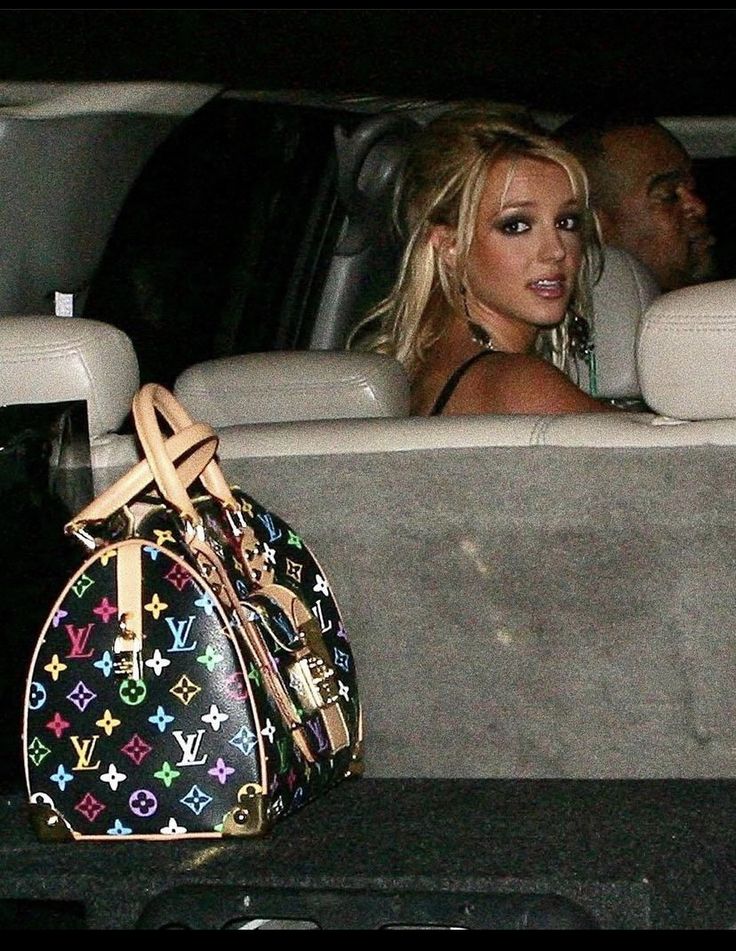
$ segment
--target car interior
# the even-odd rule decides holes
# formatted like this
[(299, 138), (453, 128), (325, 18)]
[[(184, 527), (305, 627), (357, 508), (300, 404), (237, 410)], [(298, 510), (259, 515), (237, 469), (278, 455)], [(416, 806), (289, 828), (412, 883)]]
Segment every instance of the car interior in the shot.
[[(145, 83), (78, 87), (18, 85), (12, 106), (0, 106), (0, 174), (6, 199), (0, 210), (0, 229), (19, 236), (0, 263), (0, 404), (87, 402), (94, 492), (104, 490), (140, 459), (129, 418), (132, 397), (143, 381), (169, 385), (192, 415), (217, 428), (221, 463), (229, 479), (288, 518), (318, 552), (344, 607), (367, 715), (366, 778), (405, 786), (406, 810), (379, 830), (384, 891), (395, 895), (391, 921), (456, 920), (407, 855), (433, 832), (455, 903), (476, 908), (464, 921), (516, 921), (518, 896), (536, 896), (539, 926), (584, 928), (735, 927), (736, 893), (719, 877), (725, 861), (685, 863), (730, 815), (734, 757), (733, 531), (736, 501), (732, 490), (736, 425), (736, 278), (734, 249), (736, 117), (661, 117), (691, 152), (715, 207), (722, 279), (662, 295), (645, 269), (621, 249), (606, 248), (602, 275), (593, 292), (599, 396), (631, 407), (620, 415), (411, 417), (407, 376), (392, 357), (344, 349), (351, 330), (389, 287), (398, 262), (390, 221), (392, 187), (411, 134), (446, 103), (331, 97), (297, 105), (284, 96), (192, 84)], [(558, 832), (575, 855), (544, 872), (515, 858), (513, 885), (503, 883), (501, 845), (486, 848), (480, 838), (495, 808), (507, 859), (524, 797), (537, 824)], [(167, 858), (145, 850), (152, 863), (134, 891), (128, 926), (173, 927), (185, 919), (195, 871), (186, 866), (165, 887)], [(252, 878), (281, 892), (252, 890), (255, 917), (298, 919), (298, 895), (289, 906), (286, 871), (261, 853), (253, 859)], [(203, 925), (242, 915), (242, 893), (226, 875), (227, 858), (217, 867)], [(311, 920), (330, 921), (329, 888), (346, 856), (336, 848), (312, 874)], [(448, 781), (469, 806), (466, 824), (443, 826), (436, 789)], [(30, 863), (19, 884), (0, 885), (0, 898), (42, 897), (31, 881), (44, 850), (25, 845)], [(47, 898), (72, 901), (70, 858)], [(382, 916), (356, 884), (354, 899), (368, 921)], [(89, 927), (111, 919), (104, 903), (87, 911)], [(319, 815), (304, 825), (305, 846), (322, 831)], [(668, 808), (677, 832), (651, 830)], [(625, 856), (616, 855), (616, 821), (625, 829)], [(646, 858), (656, 854), (659, 882), (648, 881)], [(135, 863), (124, 854), (120, 875), (133, 882)], [(146, 895), (167, 894), (154, 909)]]

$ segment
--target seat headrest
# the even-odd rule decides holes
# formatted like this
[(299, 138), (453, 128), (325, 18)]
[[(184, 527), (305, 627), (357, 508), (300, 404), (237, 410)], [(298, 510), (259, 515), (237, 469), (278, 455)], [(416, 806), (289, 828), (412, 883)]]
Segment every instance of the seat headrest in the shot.
[(253, 423), (349, 418), (406, 416), (409, 412), (409, 383), (402, 365), (391, 357), (379, 354), (344, 351), (313, 350), (309, 351), (275, 351), (214, 359), (189, 367), (175, 381), (174, 392), (195, 418), (202, 419), (216, 427)]
[(679, 289), (662, 295), (648, 309), (641, 323), (637, 343), (637, 363), (643, 398), (656, 414), (687, 420), (736, 419), (736, 280), (723, 280)]
[[(641, 392), (637, 373), (635, 352), (636, 334), (641, 316), (661, 292), (648, 269), (628, 252), (613, 246), (603, 248), (603, 269), (599, 280), (592, 287), (593, 323), (597, 378), (596, 395), (606, 398), (640, 398)], [(579, 382), (590, 393), (590, 382), (586, 374)]]
[(131, 341), (121, 330), (110, 325), (83, 318), (27, 315), (0, 317), (0, 405), (51, 403), (82, 399), (87, 401), (90, 438), (118, 431), (130, 410), (132, 400), (139, 384), (138, 362)]

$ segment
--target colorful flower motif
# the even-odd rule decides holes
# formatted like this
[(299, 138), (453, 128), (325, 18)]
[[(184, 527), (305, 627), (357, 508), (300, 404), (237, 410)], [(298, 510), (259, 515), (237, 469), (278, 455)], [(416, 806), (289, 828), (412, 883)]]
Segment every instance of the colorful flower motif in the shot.
[(75, 810), (81, 813), (90, 823), (95, 821), (99, 814), (105, 810), (106, 806), (90, 793), (86, 793), (84, 797), (74, 806)]

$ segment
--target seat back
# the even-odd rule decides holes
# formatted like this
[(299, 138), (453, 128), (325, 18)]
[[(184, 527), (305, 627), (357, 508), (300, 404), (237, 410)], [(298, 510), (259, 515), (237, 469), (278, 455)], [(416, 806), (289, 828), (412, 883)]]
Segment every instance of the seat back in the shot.
[(131, 342), (123, 332), (110, 325), (89, 319), (31, 315), (0, 318), (0, 404), (7, 405), (48, 403), (82, 400), (87, 402), (90, 436), (92, 440), (117, 431), (126, 420), (139, 380), (137, 359)]
[(661, 295), (648, 309), (642, 321), (637, 340), (637, 357), (642, 393), (648, 405), (658, 414), (685, 420), (733, 420), (736, 416), (736, 280), (730, 279), (680, 289)]
[(345, 221), (331, 260), (309, 344), (311, 349), (343, 349), (357, 324), (389, 291), (399, 267), (401, 251), (392, 223), (392, 203), (394, 188), (410, 142), (420, 126), (415, 120), (401, 113), (387, 113), (368, 119), (349, 137), (338, 132), (336, 139), (338, 166), (338, 190), (345, 213)]
[(392, 358), (380, 354), (314, 350), (310, 351), (279, 351), (249, 354), (206, 361), (188, 368), (176, 379), (174, 392), (195, 417), (205, 419), (214, 426), (225, 427), (248, 423), (279, 423), (287, 421), (407, 416), (409, 411), (409, 384), (402, 366)]
[[(642, 395), (637, 373), (636, 358), (636, 336), (641, 317), (649, 306), (661, 293), (649, 270), (628, 252), (614, 246), (606, 246), (604, 250), (603, 269), (599, 279), (592, 288), (593, 308), (593, 336), (596, 360), (596, 378), (595, 395), (608, 399), (639, 399)], [(582, 367), (579, 383), (588, 392), (593, 392), (588, 367)]]

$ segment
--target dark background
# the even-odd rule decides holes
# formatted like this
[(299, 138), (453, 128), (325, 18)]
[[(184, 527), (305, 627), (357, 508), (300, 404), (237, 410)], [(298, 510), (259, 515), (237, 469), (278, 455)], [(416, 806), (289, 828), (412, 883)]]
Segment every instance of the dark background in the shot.
[(176, 79), (265, 88), (300, 88), (361, 94), (389, 94), (443, 99), (474, 96), (523, 101), (534, 107), (573, 112), (584, 105), (621, 100), (664, 114), (736, 112), (736, 10), (649, 10), (521, 9), (205, 10), (13, 10), (0, 12), (0, 80), (73, 79), (121, 80)]

